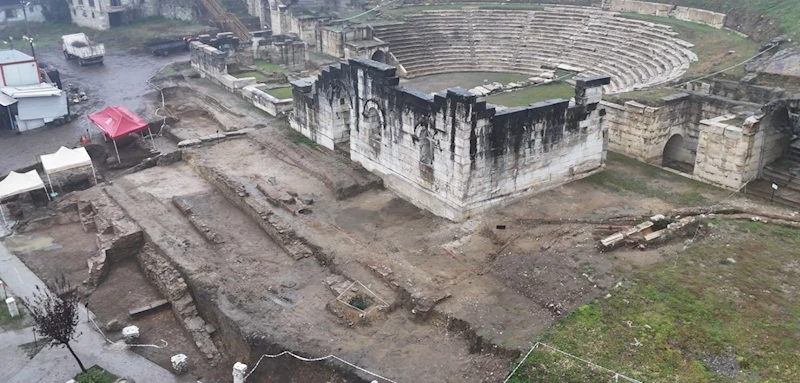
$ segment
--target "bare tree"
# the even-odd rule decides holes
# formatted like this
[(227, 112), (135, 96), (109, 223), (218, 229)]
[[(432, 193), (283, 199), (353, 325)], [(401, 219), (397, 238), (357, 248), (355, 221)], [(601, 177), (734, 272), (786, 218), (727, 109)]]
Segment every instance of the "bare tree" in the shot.
[(61, 276), (49, 281), (46, 289), (40, 289), (38, 285), (30, 301), (26, 299), (21, 301), (30, 312), (35, 322), (34, 326), (37, 333), (50, 338), (49, 347), (64, 346), (69, 350), (79, 365), (82, 371), (86, 372), (84, 365), (72, 349), (69, 343), (81, 334), (75, 334), (76, 327), (79, 322), (79, 298), (76, 290), (71, 287), (65, 276)]

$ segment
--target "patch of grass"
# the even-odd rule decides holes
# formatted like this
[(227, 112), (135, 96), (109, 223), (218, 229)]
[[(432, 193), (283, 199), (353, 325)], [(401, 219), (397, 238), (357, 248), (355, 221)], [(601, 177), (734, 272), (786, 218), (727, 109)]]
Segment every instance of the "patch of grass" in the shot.
[(269, 72), (277, 72), (286, 73), (287, 71), (283, 66), (276, 64), (271, 63), (264, 60), (254, 60), (253, 65), (262, 70)]
[(557, 98), (569, 99), (574, 97), (574, 89), (569, 85), (562, 82), (557, 82), (533, 87), (529, 87), (511, 92), (495, 94), (485, 98), (489, 102), (495, 104), (507, 106), (522, 106), (541, 101)]
[(673, 94), (680, 93), (682, 90), (665, 88), (658, 88), (658, 89), (634, 91), (603, 96), (603, 100), (619, 104), (623, 104), (628, 101), (635, 101), (644, 105), (655, 107), (659, 107), (664, 105), (662, 98)]
[[(629, 18), (648, 21), (671, 26), (678, 34), (678, 38), (691, 42), (696, 46), (691, 49), (698, 57), (698, 61), (692, 64), (686, 74), (690, 78), (695, 78), (733, 66), (757, 54), (760, 45), (746, 38), (729, 31), (691, 22), (663, 17), (627, 13), (623, 15)], [(726, 76), (737, 79), (741, 78), (746, 72), (743, 66), (727, 71)]]
[[(624, 196), (630, 194), (657, 198), (663, 201), (676, 206), (696, 206), (709, 203), (704, 194), (711, 194), (718, 193), (718, 189), (708, 185), (641, 162), (617, 153), (608, 152), (607, 160), (609, 165), (604, 171), (586, 178), (584, 182), (589, 182), (597, 186), (605, 188)], [(681, 185), (680, 189), (662, 187), (658, 184)], [(636, 169), (630, 172), (629, 168)]]
[(460, 87), (468, 89), (487, 83), (492, 83), (497, 82), (502, 84), (506, 84), (525, 80), (527, 76), (518, 73), (498, 72), (470, 71), (464, 72), (455, 72), (427, 75), (405, 80), (402, 82), (403, 86), (415, 89), (426, 93), (433, 92), (438, 92), (453, 87)]
[[(212, 28), (197, 23), (155, 17), (140, 20), (132, 24), (113, 28), (103, 31), (80, 27), (76, 25), (45, 22), (46, 23), (27, 23), (38, 47), (58, 46), (62, 35), (83, 32), (91, 39), (97, 42), (106, 44), (106, 48), (113, 47), (119, 49), (142, 48), (144, 42), (151, 39), (163, 37), (178, 37), (208, 32)], [(3, 31), (3, 39), (7, 40), (8, 36), (14, 36), (15, 47), (19, 41), (19, 49), (25, 52), (29, 51), (29, 46), (20, 39), (26, 34), (25, 25), (21, 23), (14, 23), (8, 25)]]
[(302, 134), (287, 126), (281, 128), (284, 132), (285, 137), (292, 142), (299, 145), (306, 145), (313, 148), (317, 148), (317, 143)]
[(75, 379), (77, 383), (112, 383), (116, 381), (119, 377), (103, 369), (96, 365), (88, 368), (86, 372), (83, 372), (75, 376), (74, 380)]
[(282, 88), (277, 88), (268, 90), (265, 92), (279, 99), (287, 99), (292, 98), (292, 88), (290, 87), (286, 87)]
[[(800, 349), (800, 298), (794, 292), (800, 285), (800, 264), (797, 259), (797, 248), (800, 243), (800, 231), (756, 222), (718, 221), (717, 238), (705, 240), (675, 255), (673, 259), (637, 274), (629, 287), (610, 291), (611, 297), (582, 306), (563, 319), (542, 338), (543, 342), (635, 379), (648, 382), (694, 382), (725, 381), (800, 382), (800, 373), (795, 358)], [(584, 364), (542, 348), (532, 353), (515, 377), (515, 382), (613, 382), (611, 374), (603, 371), (593, 371)], [(703, 361), (713, 357), (725, 358), (741, 370), (734, 379), (721, 376)]]

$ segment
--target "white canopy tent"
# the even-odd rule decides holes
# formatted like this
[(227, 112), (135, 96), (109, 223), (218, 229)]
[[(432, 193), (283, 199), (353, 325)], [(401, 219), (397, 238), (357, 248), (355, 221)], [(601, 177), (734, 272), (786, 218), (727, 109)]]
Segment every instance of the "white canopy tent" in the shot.
[(97, 179), (94, 167), (90, 157), (84, 147), (70, 149), (62, 146), (57, 152), (40, 156), (42, 164), (52, 191), (55, 194), (52, 182), (50, 178), (50, 174), (64, 171), (80, 167), (91, 166), (93, 177), (97, 185)]
[[(40, 188), (44, 189), (47, 195), (48, 199), (50, 198), (44, 183), (36, 170), (32, 170), (26, 173), (18, 173), (13, 171), (2, 181), (0, 181), (0, 200), (12, 196), (36, 190)], [(6, 223), (5, 215), (2, 211), (2, 207), (0, 207), (0, 215), (2, 215), (3, 222)]]

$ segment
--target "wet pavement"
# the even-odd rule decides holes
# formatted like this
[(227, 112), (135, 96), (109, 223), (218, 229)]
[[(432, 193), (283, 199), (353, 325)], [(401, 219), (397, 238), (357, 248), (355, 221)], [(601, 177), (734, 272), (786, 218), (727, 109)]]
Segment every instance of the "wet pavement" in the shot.
[[(152, 120), (154, 111), (150, 97), (156, 97), (153, 89), (147, 84), (147, 80), (171, 62), (188, 60), (188, 53), (173, 54), (168, 57), (158, 57), (143, 53), (132, 53), (109, 50), (102, 65), (80, 67), (76, 61), (66, 61), (59, 47), (37, 48), (37, 58), (42, 63), (59, 70), (63, 84), (74, 84), (87, 94), (89, 100), (80, 104), (71, 106), (72, 113), (81, 115), (71, 123), (56, 127), (47, 127), (19, 134), (9, 131), (0, 130), (0, 177), (4, 177), (9, 171), (32, 165), (38, 162), (38, 156), (55, 151), (61, 146), (77, 146), (80, 138), (89, 128), (94, 135), (99, 131), (86, 119), (86, 114), (99, 110), (108, 105), (124, 105), (147, 121)], [(31, 52), (22, 49), (26, 54)]]

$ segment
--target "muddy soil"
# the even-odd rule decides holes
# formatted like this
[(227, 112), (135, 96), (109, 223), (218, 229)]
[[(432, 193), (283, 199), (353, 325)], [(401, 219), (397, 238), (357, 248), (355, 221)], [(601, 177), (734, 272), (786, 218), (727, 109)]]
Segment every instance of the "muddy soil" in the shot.
[(63, 274), (72, 286), (76, 287), (81, 286), (88, 275), (87, 260), (97, 254), (97, 247), (94, 233), (86, 233), (80, 223), (71, 223), (63, 225), (53, 226), (32, 232), (17, 234), (4, 239), (5, 245), (13, 252), (32, 270), (44, 281), (51, 280)]
[[(141, 334), (138, 343), (157, 345), (164, 348), (146, 347), (135, 347), (130, 349), (168, 370), (172, 368), (170, 358), (174, 355), (181, 353), (188, 356), (190, 364), (190, 372), (182, 378), (187, 382), (203, 381), (207, 383), (227, 382), (229, 372), (207, 365), (205, 356), (200, 352), (178, 322), (169, 306), (133, 318), (128, 315), (129, 310), (147, 305), (163, 298), (157, 287), (153, 286), (142, 271), (136, 259), (127, 259), (112, 266), (106, 280), (97, 287), (89, 297), (89, 307), (98, 318), (98, 324), (102, 326), (113, 318), (126, 325), (138, 326)], [(115, 342), (122, 339), (120, 332), (110, 333), (106, 331), (106, 337)]]

